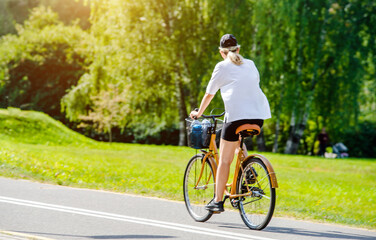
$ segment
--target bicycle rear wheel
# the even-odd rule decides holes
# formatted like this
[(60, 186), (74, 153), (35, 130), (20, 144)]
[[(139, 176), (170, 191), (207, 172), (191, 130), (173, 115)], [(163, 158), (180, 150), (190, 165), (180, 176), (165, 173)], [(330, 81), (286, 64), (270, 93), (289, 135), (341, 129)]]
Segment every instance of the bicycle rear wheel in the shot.
[(271, 181), (268, 170), (262, 161), (256, 158), (252, 158), (244, 162), (242, 166), (244, 171), (239, 173), (237, 181), (237, 194), (247, 193), (248, 189), (253, 192), (251, 196), (243, 197), (239, 199), (238, 205), (241, 217), (244, 222), (250, 229), (261, 230), (267, 226), (271, 219), (274, 211), (276, 196), (275, 189), (272, 188)]
[[(191, 158), (186, 168), (183, 185), (184, 196), (185, 204), (190, 215), (195, 221), (204, 222), (208, 220), (212, 216), (212, 212), (205, 209), (205, 207), (208, 203), (208, 202), (214, 198), (215, 190), (215, 181), (212, 167), (209, 161), (203, 162), (204, 154), (197, 154)], [(204, 163), (204, 167), (201, 177), (200, 175), (202, 167)]]

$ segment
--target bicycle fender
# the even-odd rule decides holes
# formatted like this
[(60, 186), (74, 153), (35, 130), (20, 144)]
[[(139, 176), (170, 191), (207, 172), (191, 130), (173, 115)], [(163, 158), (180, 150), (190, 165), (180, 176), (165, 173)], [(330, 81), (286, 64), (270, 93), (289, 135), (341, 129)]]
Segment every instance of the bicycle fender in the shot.
[(275, 172), (269, 160), (264, 156), (260, 154), (252, 154), (248, 156), (244, 161), (250, 158), (257, 158), (261, 160), (267, 168), (271, 181), (272, 188), (278, 188), (278, 184)]

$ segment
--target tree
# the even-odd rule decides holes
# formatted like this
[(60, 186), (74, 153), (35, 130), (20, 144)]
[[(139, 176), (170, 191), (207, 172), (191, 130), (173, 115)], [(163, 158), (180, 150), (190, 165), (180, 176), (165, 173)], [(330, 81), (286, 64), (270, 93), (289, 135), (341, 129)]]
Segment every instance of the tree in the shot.
[[(79, 122), (86, 116), (92, 120), (102, 111), (99, 107), (109, 103), (126, 107), (126, 111), (114, 111), (112, 119), (122, 119), (111, 125), (134, 134), (136, 142), (167, 129), (179, 130), (179, 144), (184, 145), (186, 138), (185, 119), (189, 111), (198, 106), (215, 64), (222, 60), (217, 49), (220, 37), (226, 33), (233, 33), (241, 45), (241, 55), (255, 61), (261, 76), (261, 86), (269, 100), (273, 118), (265, 122), (264, 135), (257, 139), (259, 146), (277, 152), (284, 148), (286, 153), (305, 153), (314, 148), (315, 134), (325, 125), (333, 139), (340, 139), (347, 128), (357, 125), (359, 121), (374, 119), (375, 98), (373, 97), (375, 72), (375, 15), (376, 3), (372, 1), (336, 0), (327, 1), (297, 0), (280, 1), (276, 0), (250, 1), (197, 0), (177, 1), (167, 0), (113, 1), (85, 0), (91, 13), (87, 31), (82, 31), (77, 22), (67, 27), (49, 10), (39, 10), (31, 16), (20, 29), (17, 36), (5, 36), (1, 41), (0, 93), (2, 106), (13, 105), (49, 111), (55, 114), (60, 108), (56, 102), (64, 95), (61, 101), (61, 108), (69, 120)], [(67, 24), (74, 20), (63, 13), (76, 11), (71, 2), (65, 5), (62, 1), (38, 0), (38, 4), (43, 3), (59, 10), (61, 19)], [(221, 98), (218, 93), (210, 107), (224, 107)], [(109, 95), (115, 85), (116, 90), (122, 97), (122, 103)], [(47, 99), (54, 104), (43, 105)], [(109, 132), (109, 127), (100, 129)]]
[[(132, 118), (128, 118), (127, 124), (132, 125), (137, 128), (140, 122), (155, 128), (160, 124), (170, 126), (179, 121), (180, 137), (179, 144), (184, 146), (186, 139), (185, 119), (187, 115), (187, 104), (197, 106), (197, 100), (200, 92), (201, 80), (207, 73), (209, 55), (206, 54), (211, 47), (211, 41), (205, 42), (205, 38), (212, 39), (218, 39), (213, 37), (208, 38), (206, 32), (210, 33), (210, 26), (206, 23), (210, 16), (202, 14), (197, 14), (197, 8), (203, 8), (205, 2), (197, 1), (187, 1), (183, 2), (169, 1), (153, 1), (146, 0), (135, 2), (93, 1), (92, 29), (93, 45), (92, 55), (95, 56), (87, 74), (80, 79), (79, 83), (63, 100), (64, 109), (71, 120), (78, 120), (78, 116), (89, 113), (87, 111), (89, 101), (80, 101), (84, 104), (78, 105), (73, 104), (76, 100), (74, 96), (86, 96), (78, 91), (88, 91), (81, 86), (91, 86), (87, 98), (95, 95), (110, 83), (119, 83), (120, 88), (127, 87), (131, 101), (130, 106)], [(126, 42), (122, 39), (130, 39)]]
[(84, 59), (83, 54), (79, 52), (80, 46), (85, 34), (78, 26), (64, 26), (58, 19), (57, 14), (50, 9), (43, 7), (33, 9), (29, 19), (25, 22), (23, 26), (17, 25), (18, 35), (7, 35), (2, 38), (0, 44), (0, 77), (0, 106), (5, 107), (10, 106), (43, 111), (57, 118), (63, 119), (60, 110), (60, 100), (65, 94), (66, 89), (75, 84), (83, 72)]
[(21, 24), (29, 18), (30, 10), (41, 5), (49, 7), (58, 14), (60, 20), (64, 22), (67, 26), (68, 25), (75, 21), (79, 20), (79, 24), (83, 29), (87, 29), (90, 25), (89, 23), (90, 9), (87, 5), (83, 4), (83, 0), (2, 0), (0, 3), (0, 35), (11, 34), (16, 34), (17, 32), (14, 24)]
[[(100, 91), (98, 95), (91, 97), (92, 105), (91, 109), (88, 115), (78, 117), (84, 121), (77, 127), (84, 127), (93, 126), (99, 132), (109, 133), (109, 142), (112, 142), (112, 131), (113, 127), (123, 126), (125, 125), (121, 123), (124, 121), (122, 114), (129, 114), (129, 111), (126, 98), (127, 96), (125, 92), (119, 93), (116, 87), (110, 84), (108, 90), (104, 90)], [(87, 122), (91, 123), (89, 126)]]
[(266, 81), (264, 86), (266, 94), (270, 100), (276, 125), (274, 147), (274, 151), (278, 151), (279, 134), (281, 125), (289, 124), (289, 132), (286, 143), (285, 153), (297, 153), (301, 141), (306, 130), (309, 119), (321, 119), (316, 125), (318, 130), (320, 125), (330, 125), (330, 130), (339, 134), (342, 130), (355, 123), (359, 109), (357, 101), (365, 75), (364, 68), (368, 63), (360, 59), (367, 59), (366, 48), (364, 40), (373, 34), (370, 27), (370, 12), (374, 10), (374, 3), (369, 2), (339, 1), (270, 1), (257, 1), (254, 11), (256, 28), (257, 29), (255, 48), (261, 74)]

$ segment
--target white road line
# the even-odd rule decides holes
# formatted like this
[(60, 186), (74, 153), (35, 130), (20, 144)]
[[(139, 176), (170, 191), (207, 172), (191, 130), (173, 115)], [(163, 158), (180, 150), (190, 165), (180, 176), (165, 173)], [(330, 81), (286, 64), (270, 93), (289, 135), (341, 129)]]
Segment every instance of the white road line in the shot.
[[(0, 240), (2, 235), (3, 236), (6, 237), (3, 239), (7, 239), (9, 240), (10, 238), (13, 239), (26, 240), (24, 239), (35, 240), (54, 240), (52, 239), (43, 237), (27, 234), (17, 232), (3, 231), (0, 230)], [(6, 236), (3, 235), (5, 234)]]
[(251, 236), (244, 234), (205, 228), (182, 224), (168, 222), (136, 217), (129, 216), (97, 211), (90, 210), (84, 209), (44, 203), (19, 199), (0, 196), (0, 202), (36, 208), (44, 209), (61, 212), (78, 214), (88, 216), (101, 218), (113, 220), (118, 221), (128, 222), (158, 227), (199, 234), (227, 238), (227, 239), (250, 240), (274, 240), (274, 239), (256, 236)]

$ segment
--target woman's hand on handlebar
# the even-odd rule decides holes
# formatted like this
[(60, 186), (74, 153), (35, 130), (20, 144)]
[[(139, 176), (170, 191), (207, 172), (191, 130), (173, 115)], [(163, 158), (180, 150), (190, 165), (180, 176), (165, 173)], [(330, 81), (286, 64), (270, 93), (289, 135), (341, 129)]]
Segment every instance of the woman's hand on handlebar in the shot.
[(191, 112), (190, 117), (194, 119), (197, 118), (201, 117), (201, 116), (211, 101), (213, 99), (214, 95), (206, 93), (203, 98), (200, 105), (200, 107), (198, 110), (197, 108)]
[(199, 114), (198, 109), (193, 110), (190, 114), (190, 116), (192, 119), (196, 119), (200, 117)]

